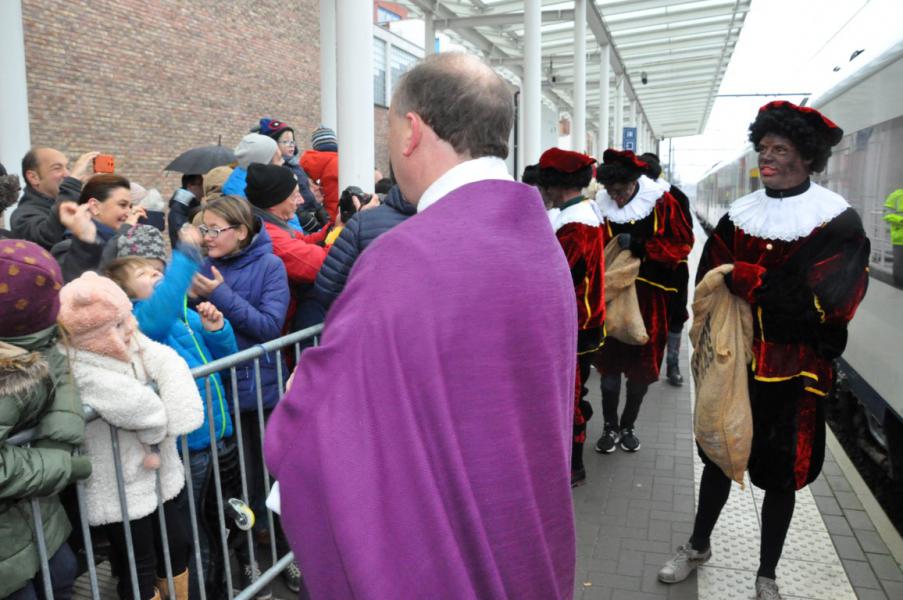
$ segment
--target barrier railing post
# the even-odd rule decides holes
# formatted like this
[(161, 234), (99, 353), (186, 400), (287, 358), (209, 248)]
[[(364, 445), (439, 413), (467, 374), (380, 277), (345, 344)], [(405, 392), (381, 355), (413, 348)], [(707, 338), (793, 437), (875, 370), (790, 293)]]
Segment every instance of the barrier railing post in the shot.
[(212, 390), (209, 376), (206, 380), (206, 395), (209, 400), (206, 404), (208, 423), (208, 429), (210, 437), (212, 454), (211, 459), (213, 470), (220, 530), (220, 540), (223, 548), (224, 558), (224, 568), (228, 595), (230, 599), (233, 595), (231, 566), (228, 555), (228, 534), (225, 522), (224, 504), (222, 492), (218, 450), (216, 442), (216, 428), (212, 404)]
[(157, 508), (164, 562), (164, 566), (167, 584), (167, 596), (173, 600), (175, 600), (175, 591), (170, 553), (166, 518), (165, 518), (159, 469), (156, 469), (155, 485), (157, 500)]
[[(90, 528), (87, 517), (87, 511), (85, 500), (84, 481), (78, 481), (76, 485), (76, 494), (79, 516), (83, 539), (85, 546), (86, 558), (89, 575), (90, 586), (93, 600), (100, 600), (99, 588), (91, 535)], [(80, 450), (75, 453), (80, 455)]]
[[(265, 424), (261, 382), (260, 359), (255, 357), (254, 362), (254, 368), (255, 384), (257, 395), (257, 411), (259, 431), (259, 438), (262, 444), (265, 432)], [(266, 509), (267, 514), (272, 558), (273, 565), (277, 562), (277, 557), (275, 522), (272, 511)], [(260, 454), (262, 472), (264, 483), (264, 498), (267, 497), (270, 491), (270, 480), (263, 452), (262, 446)]]
[[(52, 580), (49, 565), (49, 558), (46, 543), (43, 521), (40, 504), (37, 498), (31, 497), (30, 502), (35, 530), (35, 535), (38, 548), (38, 552), (44, 590), (44, 596), (50, 600), (53, 600), (53, 595)], [(26, 443), (22, 445), (28, 449), (31, 443)]]
[[(237, 375), (236, 367), (232, 367), (230, 370), (231, 385), (234, 411), (233, 410), (235, 433), (238, 449), (240, 476), (244, 503), (253, 511), (254, 507), (251, 505), (247, 482), (247, 475), (243, 440), (239, 393), (238, 394)], [(253, 567), (256, 561), (256, 553), (254, 545), (253, 528), (249, 528), (246, 532), (246, 536), (247, 550), (250, 563)], [(252, 570), (252, 581), (256, 581), (256, 578)], [(255, 514), (255, 521), (259, 517)]]
[(199, 584), (198, 586), (201, 600), (206, 600), (206, 589), (203, 563), (200, 545), (200, 539), (199, 528), (197, 518), (197, 501), (194, 496), (193, 483), (193, 476), (191, 472), (187, 435), (183, 435), (181, 439), (182, 447), (182, 458), (185, 474), (189, 505), (189, 513), (194, 545), (194, 553), (196, 564), (196, 576)]
[(109, 426), (110, 432), (118, 494), (119, 498), (124, 535), (126, 541), (127, 557), (133, 595), (133, 599), (137, 600), (141, 598), (138, 582), (135, 555), (129, 516), (128, 513), (127, 500), (123, 476), (119, 442), (117, 429), (113, 426)]

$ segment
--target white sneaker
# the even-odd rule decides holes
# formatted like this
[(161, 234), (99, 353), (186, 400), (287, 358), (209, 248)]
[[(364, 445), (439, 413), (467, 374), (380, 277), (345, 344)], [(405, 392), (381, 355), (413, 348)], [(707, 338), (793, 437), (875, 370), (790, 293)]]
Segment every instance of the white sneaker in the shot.
[(661, 582), (668, 583), (676, 583), (684, 580), (700, 565), (708, 561), (711, 557), (711, 549), (706, 549), (703, 553), (693, 549), (689, 542), (679, 547), (676, 554), (662, 567), (658, 573), (658, 578)]
[(782, 600), (782, 596), (779, 594), (779, 590), (775, 580), (766, 577), (758, 576), (755, 583), (756, 593), (756, 600)]

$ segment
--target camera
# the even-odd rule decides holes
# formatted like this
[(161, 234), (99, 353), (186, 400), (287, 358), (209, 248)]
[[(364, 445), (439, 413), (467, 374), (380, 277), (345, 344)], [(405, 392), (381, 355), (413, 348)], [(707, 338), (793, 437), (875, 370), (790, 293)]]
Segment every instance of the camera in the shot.
[[(350, 218), (363, 206), (370, 202), (372, 196), (364, 192), (358, 186), (348, 186), (342, 193), (339, 200), (339, 207), (343, 224), (347, 223)], [(355, 195), (359, 200), (359, 205), (356, 206), (353, 198)]]

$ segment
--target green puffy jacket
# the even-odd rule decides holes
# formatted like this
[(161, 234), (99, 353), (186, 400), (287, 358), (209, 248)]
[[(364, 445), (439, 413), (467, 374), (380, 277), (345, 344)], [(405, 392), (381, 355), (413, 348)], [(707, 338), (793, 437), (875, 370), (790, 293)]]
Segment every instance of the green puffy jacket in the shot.
[(903, 189), (898, 189), (887, 196), (884, 207), (890, 211), (884, 216), (884, 220), (890, 224), (891, 239), (892, 245), (903, 245)]
[[(54, 326), (33, 335), (0, 339), (0, 599), (23, 587), (30, 580), (39, 575), (40, 567), (31, 499), (36, 498), (40, 508), (48, 554), (52, 556), (67, 539), (71, 526), (57, 495), (66, 485), (90, 475), (90, 463), (86, 457), (72, 457), (72, 450), (83, 444), (85, 428), (83, 409), (68, 370), (67, 359), (54, 348), (58, 329)], [(8, 444), (8, 437), (28, 428), (36, 429), (31, 448)]]

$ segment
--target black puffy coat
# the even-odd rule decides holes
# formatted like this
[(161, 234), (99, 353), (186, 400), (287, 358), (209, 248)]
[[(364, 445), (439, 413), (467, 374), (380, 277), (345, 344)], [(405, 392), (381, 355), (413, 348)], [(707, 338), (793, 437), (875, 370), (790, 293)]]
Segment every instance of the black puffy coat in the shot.
[(358, 212), (349, 220), (329, 251), (315, 281), (314, 288), (315, 298), (325, 312), (343, 290), (352, 267), (360, 254), (378, 237), (416, 213), (416, 207), (405, 200), (398, 187), (394, 186), (382, 201), (381, 205), (373, 209)]

